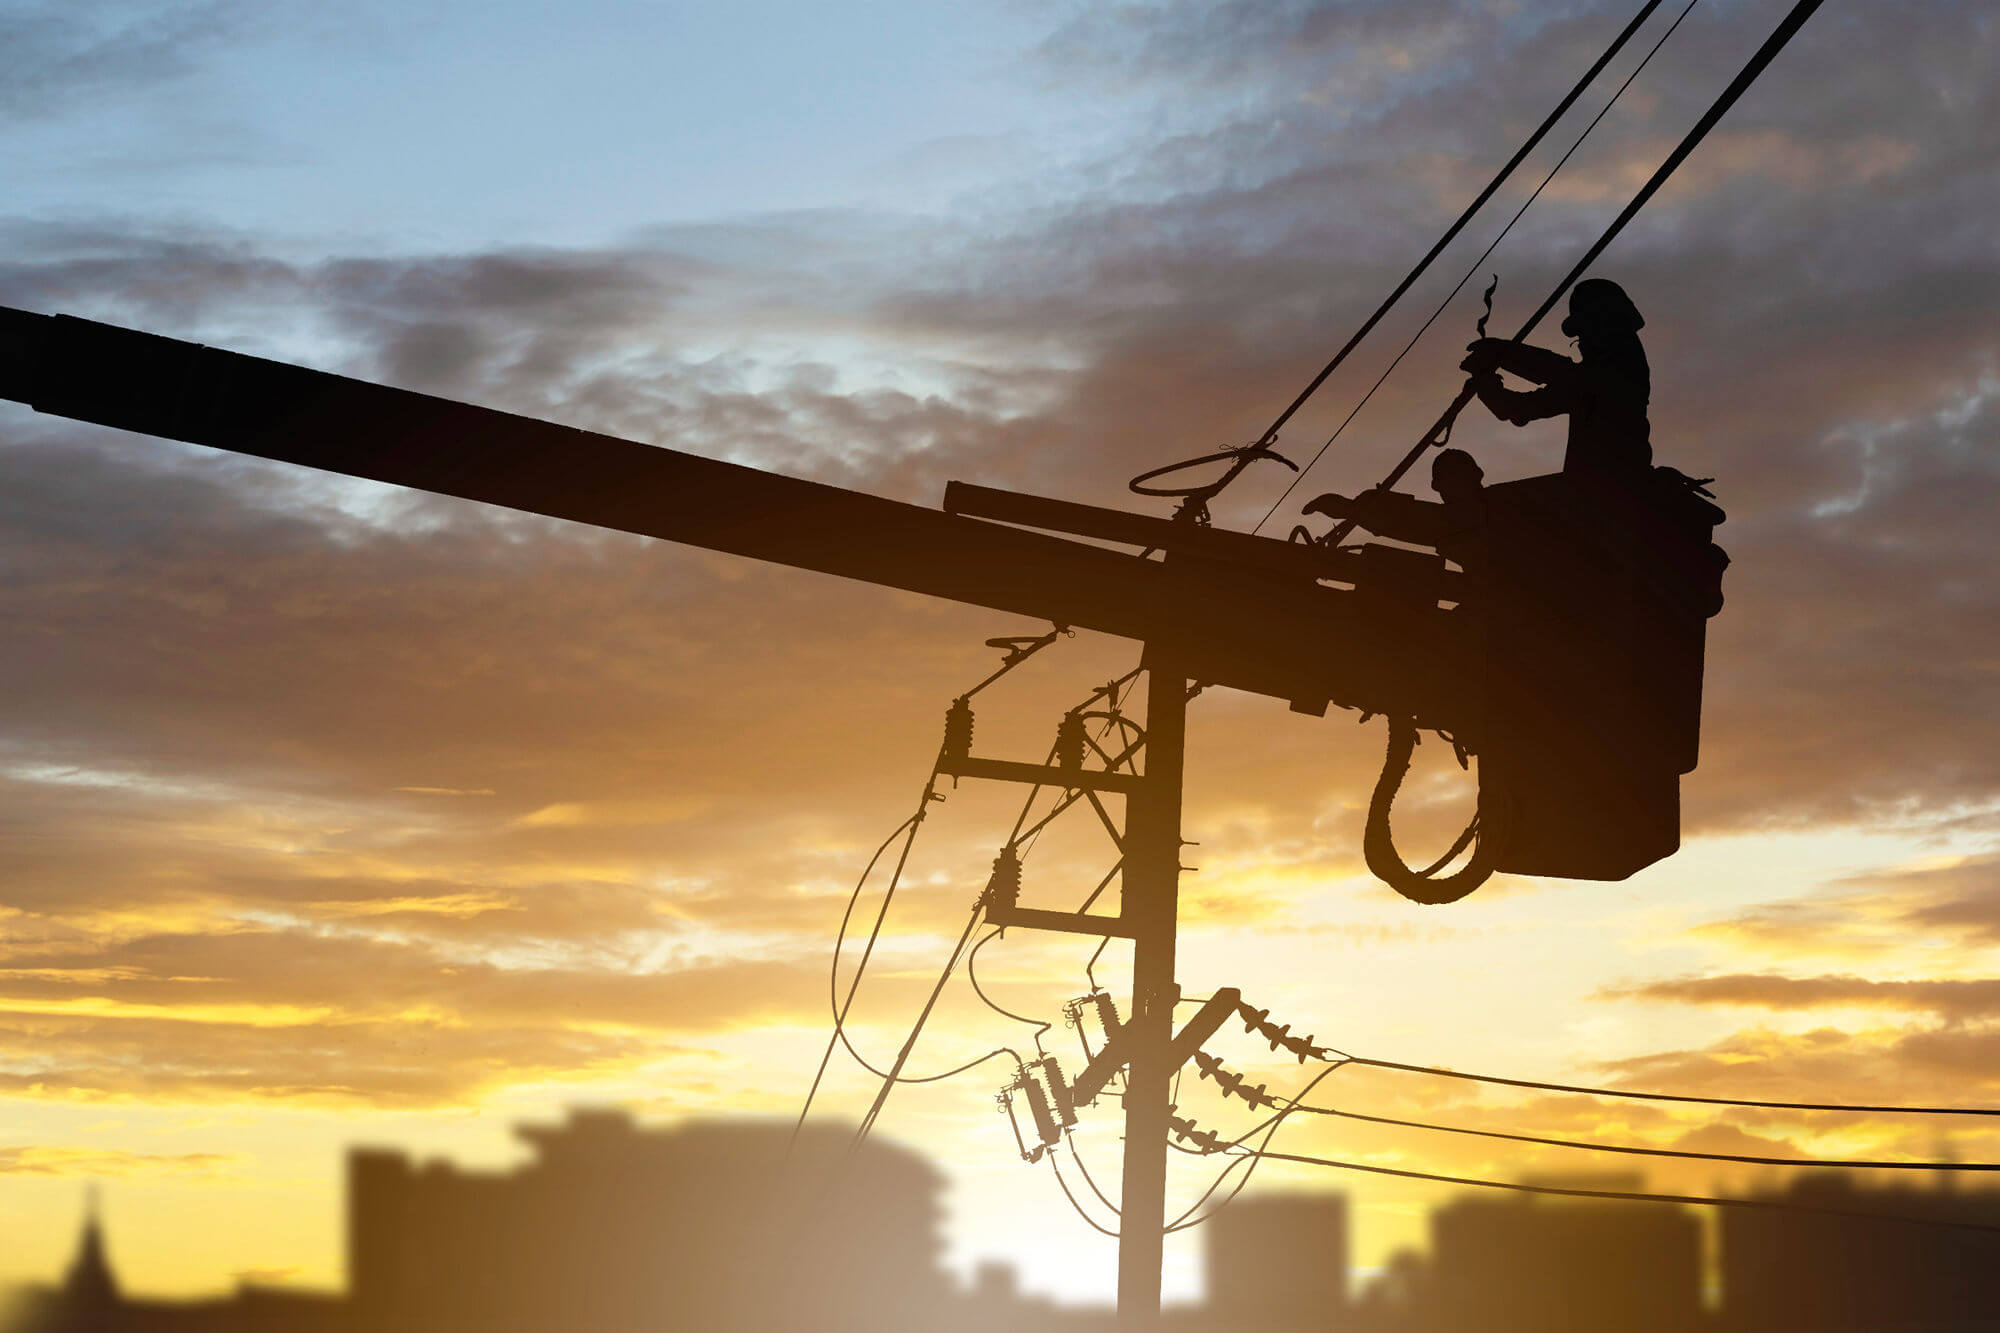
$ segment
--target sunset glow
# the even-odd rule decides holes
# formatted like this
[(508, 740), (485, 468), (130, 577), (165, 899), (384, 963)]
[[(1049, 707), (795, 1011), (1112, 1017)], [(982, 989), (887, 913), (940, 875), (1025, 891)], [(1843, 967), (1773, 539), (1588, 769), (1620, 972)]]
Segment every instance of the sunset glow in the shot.
[[(241, 1279), (342, 1286), (342, 1154), (361, 1143), (486, 1167), (524, 1160), (512, 1126), (615, 1104), (650, 1122), (797, 1114), (826, 1040), (833, 937), (868, 857), (917, 804), (950, 702), (1000, 663), (983, 641), (1049, 626), (923, 597), (0, 407), (0, 1287), (54, 1278), (95, 1181), (120, 1278), (140, 1293), (218, 1292)], [(935, 507), (949, 479), (1164, 515), (1125, 487), (1136, 472), (1255, 438), (1586, 66), (1632, 5), (1421, 2), (686, 6), (360, 3), (323, 9), (122, 0), (0, 12), (9, 202), (0, 209), (0, 304), (106, 320)], [(1348, 1053), (1526, 1078), (1772, 1100), (2000, 1104), (2000, 347), (1994, 14), (1947, 0), (1832, 3), (1597, 266), (1645, 309), (1657, 460), (1714, 483), (1732, 561), (1708, 639), (1701, 766), (1683, 781), (1684, 850), (1621, 883), (1502, 877), (1459, 904), (1419, 908), (1368, 875), (1359, 842), (1384, 724), (1217, 688), (1190, 705), (1179, 975), (1189, 997), (1222, 987)], [(1498, 328), (1531, 310), (1787, 8), (1774, 0), (1714, 0), (1694, 14), (1265, 530), (1281, 537), (1313, 494), (1372, 486), (1453, 394), (1489, 271)], [(1315, 1104), (1446, 1125), (1760, 1156), (2000, 1159), (2000, 1134), (1971, 1121), (1602, 1102), (1347, 1066), (1316, 1086)], [(1018, 1152), (992, 1095), (1011, 1071), (998, 1061), (893, 1095), (876, 1131), (944, 1172), (952, 1267), (1004, 1257), (1035, 1293), (1108, 1301), (1115, 1251)], [(923, 825), (849, 1024), (857, 1048), (892, 1059), (1017, 816), (1020, 791), (947, 780)], [(1597, 90), (1282, 437), (1281, 450), (1308, 460), (1600, 105)], [(1493, 1180), (1605, 1168), (1579, 1152), (1300, 1115), (1277, 1141), (1289, 1151)], [(978, 700), (980, 752), (1037, 762), (1065, 707), (1137, 664), (1137, 645), (1084, 631), (1060, 640)], [(1092, 940), (1015, 930), (980, 952), (978, 984), (1068, 1061), (1062, 1003), (1084, 993)], [(1447, 1188), (1268, 1162), (1253, 1186), (1347, 1190), (1360, 1270), (1414, 1245)], [(1072, 909), (1118, 855), (1084, 805), (1029, 847), (1022, 903)], [(960, 972), (910, 1062), (923, 1075), (1035, 1038), (981, 1002)], [(1446, 846), (1471, 809), (1471, 782), (1436, 742), (1421, 748), (1397, 813), (1411, 852)], [(1500, 481), (1560, 467), (1561, 427), (1510, 428), (1481, 411), (1454, 437)], [(1317, 1072), (1229, 1022), (1211, 1048), (1250, 1080), (1290, 1093)], [(1649, 1188), (1702, 1193), (1784, 1181), (1789, 1168), (1647, 1162)], [(852, 1123), (877, 1081), (836, 1054), (812, 1114)], [(1100, 1182), (1116, 1178), (1120, 1125), (1110, 1101), (1086, 1113), (1076, 1144)], [(1290, 477), (1251, 471), (1215, 519), (1248, 530)], [(1188, 1071), (1182, 1110), (1236, 1134), (1253, 1118)], [(1199, 1231), (1168, 1237), (1168, 1299), (1199, 1295)], [(1216, 1163), (1172, 1156), (1168, 1216), (1202, 1194)], [(842, 979), (880, 900), (887, 861), (858, 899)], [(1122, 995), (1130, 949), (1114, 941), (1094, 975)]]

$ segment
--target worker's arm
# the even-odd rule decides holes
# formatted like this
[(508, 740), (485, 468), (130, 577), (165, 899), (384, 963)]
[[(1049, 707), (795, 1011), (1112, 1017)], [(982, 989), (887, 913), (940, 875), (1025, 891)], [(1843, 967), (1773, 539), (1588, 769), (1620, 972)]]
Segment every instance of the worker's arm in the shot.
[[(1576, 403), (1580, 364), (1548, 349), (1501, 339), (1483, 338), (1471, 344), (1461, 367), (1471, 375), (1479, 398), (1495, 416), (1517, 425), (1570, 412)], [(1543, 386), (1526, 392), (1506, 389), (1498, 374), (1502, 369)]]
[(1306, 515), (1321, 514), (1337, 518), (1353, 515), (1357, 525), (1375, 534), (1414, 544), (1435, 547), (1448, 536), (1450, 529), (1445, 505), (1397, 492), (1377, 489), (1368, 491), (1350, 499), (1337, 493), (1323, 494), (1306, 505), (1303, 511)]
[(1476, 376), (1500, 370), (1513, 374), (1539, 385), (1568, 387), (1573, 384), (1580, 368), (1579, 363), (1560, 353), (1545, 348), (1504, 339), (1484, 338), (1471, 343), (1461, 368)]
[(1524, 425), (1528, 422), (1568, 413), (1574, 405), (1575, 393), (1569, 384), (1549, 385), (1528, 391), (1506, 389), (1496, 373), (1476, 377), (1475, 383), (1479, 399), (1495, 416), (1516, 426)]

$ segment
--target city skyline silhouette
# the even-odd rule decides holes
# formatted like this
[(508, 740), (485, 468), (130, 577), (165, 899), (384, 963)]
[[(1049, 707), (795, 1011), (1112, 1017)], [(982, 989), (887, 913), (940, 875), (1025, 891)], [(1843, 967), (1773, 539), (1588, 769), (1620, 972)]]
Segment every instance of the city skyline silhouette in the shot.
[[(387, 1333), (402, 1329), (606, 1330), (967, 1329), (1110, 1329), (1117, 1316), (1108, 1306), (1061, 1305), (1023, 1292), (1010, 1265), (986, 1260), (964, 1281), (942, 1266), (942, 1175), (918, 1154), (878, 1143), (844, 1162), (849, 1125), (821, 1124), (797, 1142), (781, 1120), (696, 1121), (652, 1128), (613, 1108), (573, 1108), (563, 1122), (516, 1125), (533, 1157), (513, 1170), (473, 1170), (375, 1145), (347, 1153), (347, 1284), (332, 1291), (243, 1282), (231, 1296), (174, 1302), (129, 1289), (115, 1274), (116, 1235), (94, 1197), (61, 1280), (15, 1293), (5, 1333), (219, 1333), (268, 1329)], [(1639, 1333), (1732, 1333), (1736, 1330), (1974, 1329), (2000, 1313), (2000, 1190), (1926, 1185), (1888, 1187), (1828, 1171), (1740, 1197), (1773, 1208), (1745, 1211), (1466, 1192), (1430, 1211), (1427, 1253), (1403, 1249), (1371, 1275), (1350, 1271), (1350, 1194), (1331, 1190), (1246, 1194), (1204, 1228), (1204, 1296), (1168, 1309), (1169, 1326), (1192, 1333), (1354, 1330), (1358, 1333), (1579, 1333), (1613, 1326)], [(1647, 1182), (1637, 1171), (1539, 1177), (1538, 1184), (1640, 1192)]]

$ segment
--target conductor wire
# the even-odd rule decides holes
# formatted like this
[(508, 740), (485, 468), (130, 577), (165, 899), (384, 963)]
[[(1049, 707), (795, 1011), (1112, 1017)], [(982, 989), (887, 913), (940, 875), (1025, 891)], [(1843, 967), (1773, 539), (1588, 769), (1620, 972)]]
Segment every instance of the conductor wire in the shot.
[(1293, 479), (1252, 529), (1253, 534), (1261, 529), (1342, 434), (1427, 331), (1462, 290), (1599, 124), (1700, 0), (1691, 0), (1552, 168), (1380, 375), (1311, 459)]

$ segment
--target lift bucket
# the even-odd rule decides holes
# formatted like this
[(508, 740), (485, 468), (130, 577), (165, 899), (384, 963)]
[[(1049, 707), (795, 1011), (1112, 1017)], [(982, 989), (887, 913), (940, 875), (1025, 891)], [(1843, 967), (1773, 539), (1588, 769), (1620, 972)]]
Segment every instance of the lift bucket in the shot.
[(1623, 879), (1679, 848), (1679, 777), (1697, 763), (1706, 620), (1718, 609), (1722, 554), (1709, 540), (1723, 513), (1675, 480), (1640, 489), (1565, 472), (1486, 487), (1487, 525), (1474, 577), (1486, 682), (1479, 739), (1483, 812), (1499, 826), (1497, 870), (1522, 874), (1604, 880)]

